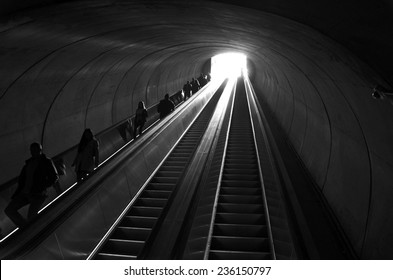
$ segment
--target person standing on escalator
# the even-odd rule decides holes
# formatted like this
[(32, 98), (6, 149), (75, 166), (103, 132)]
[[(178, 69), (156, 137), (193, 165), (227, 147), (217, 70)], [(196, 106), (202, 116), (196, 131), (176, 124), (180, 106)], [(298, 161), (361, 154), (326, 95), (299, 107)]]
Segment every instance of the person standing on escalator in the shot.
[(77, 177), (77, 182), (80, 182), (87, 177), (90, 173), (94, 171), (94, 168), (98, 167), (99, 161), (99, 143), (97, 139), (93, 135), (93, 134), (90, 128), (85, 129), (78, 146), (77, 154), (72, 166), (75, 166), (75, 170)]
[(135, 114), (134, 125), (134, 139), (136, 138), (137, 134), (138, 126), (139, 128), (139, 134), (141, 135), (143, 132), (143, 128), (146, 122), (148, 115), (148, 114), (147, 110), (143, 101), (141, 101), (138, 103), (138, 107)]
[[(30, 150), (31, 156), (25, 163), (24, 167), (23, 167), (18, 179), (18, 186), (15, 192), (12, 196), (12, 200), (11, 201), (4, 211), (7, 216), (19, 227), (25, 227), (29, 221), (36, 217), (47, 196), (47, 188), (53, 186), (56, 188), (55, 184), (58, 179), (58, 173), (51, 159), (42, 153), (42, 148), (41, 144), (35, 142), (30, 145)], [(26, 219), (17, 211), (26, 205), (30, 205), (28, 210), (27, 219)]]
[(169, 98), (169, 94), (165, 94), (165, 95), (164, 99), (160, 101), (158, 105), (157, 110), (160, 115), (160, 119), (163, 119), (173, 111), (175, 110), (175, 108), (174, 104)]

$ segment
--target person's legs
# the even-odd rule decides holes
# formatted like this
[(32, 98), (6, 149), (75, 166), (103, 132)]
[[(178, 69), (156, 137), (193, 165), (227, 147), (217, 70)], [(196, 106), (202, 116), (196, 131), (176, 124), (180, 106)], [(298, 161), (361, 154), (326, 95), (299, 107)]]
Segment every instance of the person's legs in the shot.
[(134, 133), (133, 138), (135, 139), (137, 135), (137, 125), (135, 122), (134, 127)]
[(26, 205), (30, 203), (30, 202), (26, 195), (20, 195), (11, 200), (11, 201), (4, 211), (7, 216), (19, 227), (21, 227), (25, 226), (27, 221), (26, 220), (18, 211), (21, 208)]
[(38, 212), (43, 204), (47, 196), (45, 195), (36, 195), (31, 198), (31, 203), (29, 207), (28, 216), (28, 221), (32, 220), (33, 218), (37, 216)]

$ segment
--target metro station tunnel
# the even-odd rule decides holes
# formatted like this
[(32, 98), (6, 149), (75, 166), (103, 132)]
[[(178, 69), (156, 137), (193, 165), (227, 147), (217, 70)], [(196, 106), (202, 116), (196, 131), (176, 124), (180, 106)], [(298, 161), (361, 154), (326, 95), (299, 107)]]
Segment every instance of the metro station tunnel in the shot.
[[(11, 0), (0, 3), (0, 259), (206, 259), (300, 259), (304, 260), (385, 259), (393, 258), (393, 44), (392, 1), (347, 0), (277, 1), (205, 1), (101, 0), (97, 1)], [(4, 211), (14, 199), (25, 161), (30, 158), (30, 143), (42, 144), (42, 152), (54, 162), (64, 161), (63, 172), (57, 167), (59, 192), (50, 186), (45, 190), (45, 199), (38, 211), (21, 226), (16, 225)], [(90, 129), (98, 141), (99, 161), (95, 169), (78, 181), (73, 164), (84, 129)], [(147, 117), (141, 134), (135, 135), (135, 117), (140, 100), (146, 105)], [(206, 77), (210, 73), (211, 79), (187, 96), (183, 89), (186, 82), (201, 76)], [(175, 108), (169, 115), (159, 117), (159, 104), (167, 93)], [(18, 212), (27, 218), (30, 204), (26, 203)], [(26, 180), (33, 177), (33, 171), (27, 171)], [(235, 63), (239, 57), (243, 58), (241, 65)], [(233, 53), (239, 56), (219, 56)]]

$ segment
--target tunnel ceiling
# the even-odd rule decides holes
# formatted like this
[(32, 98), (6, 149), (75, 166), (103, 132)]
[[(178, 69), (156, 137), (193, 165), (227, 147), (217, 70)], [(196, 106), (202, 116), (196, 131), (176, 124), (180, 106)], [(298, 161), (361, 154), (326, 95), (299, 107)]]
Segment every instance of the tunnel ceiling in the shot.
[[(209, 2), (217, 2), (234, 5), (230, 10), (237, 11), (236, 6), (240, 6), (275, 14), (309, 26), (338, 42), (346, 47), (374, 68), (379, 73), (392, 83), (393, 71), (392, 67), (393, 57), (391, 50), (393, 46), (393, 2), (389, 0), (374, 1), (370, 0), (317, 0), (313, 1), (307, 0), (292, 1), (284, 0), (213, 0)], [(11, 24), (8, 16), (19, 11), (61, 2), (93, 2), (76, 0), (72, 1), (56, 0), (4, 0), (0, 5), (0, 15), (4, 15), (3, 26), (0, 26), (0, 31), (19, 23), (11, 18)], [(115, 5), (121, 2), (141, 2), (139, 1), (123, 1), (110, 0), (101, 2), (105, 5)], [(169, 1), (143, 1), (152, 5), (163, 5)], [(181, 5), (191, 5), (192, 1), (184, 0)], [(198, 5), (195, 6), (195, 13), (192, 17), (198, 13)], [(140, 20), (146, 22), (146, 17)], [(197, 1), (202, 3), (207, 1)], [(80, 8), (84, 7), (81, 3)]]

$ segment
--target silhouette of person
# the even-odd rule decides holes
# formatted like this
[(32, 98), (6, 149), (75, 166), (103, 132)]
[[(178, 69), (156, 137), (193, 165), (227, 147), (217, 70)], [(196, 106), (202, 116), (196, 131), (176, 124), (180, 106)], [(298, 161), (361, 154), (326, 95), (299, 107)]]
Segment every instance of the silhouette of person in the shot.
[(162, 119), (171, 113), (175, 108), (174, 104), (169, 98), (169, 94), (166, 94), (163, 100), (160, 101), (158, 106), (157, 109), (157, 110), (160, 115), (160, 119)]
[(134, 123), (134, 139), (135, 139), (137, 135), (137, 130), (139, 126), (139, 134), (142, 134), (143, 132), (143, 126), (145, 125), (148, 114), (147, 110), (143, 101), (141, 101), (138, 103), (138, 107), (135, 114)]
[[(52, 160), (42, 153), (42, 148), (41, 144), (35, 142), (30, 145), (31, 158), (27, 159), (18, 179), (18, 186), (9, 204), (5, 209), (5, 214), (19, 227), (23, 227), (36, 216), (42, 205), (47, 197), (46, 190), (49, 187), (54, 185), (58, 179), (58, 174)], [(30, 204), (28, 211), (27, 220), (17, 211), (28, 204)]]
[(207, 83), (211, 81), (211, 75), (209, 72), (206, 76), (206, 79)]
[(200, 85), (198, 81), (199, 80), (197, 80), (193, 78), (192, 79), (191, 84), (192, 90), (192, 94), (194, 94), (200, 89)]
[(77, 154), (72, 166), (75, 166), (75, 170), (77, 177), (77, 181), (80, 182), (84, 179), (93, 171), (95, 167), (98, 167), (99, 161), (99, 143), (97, 139), (93, 135), (93, 134), (90, 128), (85, 129), (78, 146)]
[(201, 73), (197, 80), (198, 80), (199, 84), (200, 84), (200, 88), (201, 88), (207, 84), (207, 80), (204, 74), (202, 73)]
[(185, 95), (185, 100), (191, 97), (191, 92), (192, 88), (190, 83), (188, 80), (185, 85), (184, 83), (183, 90), (183, 91)]

